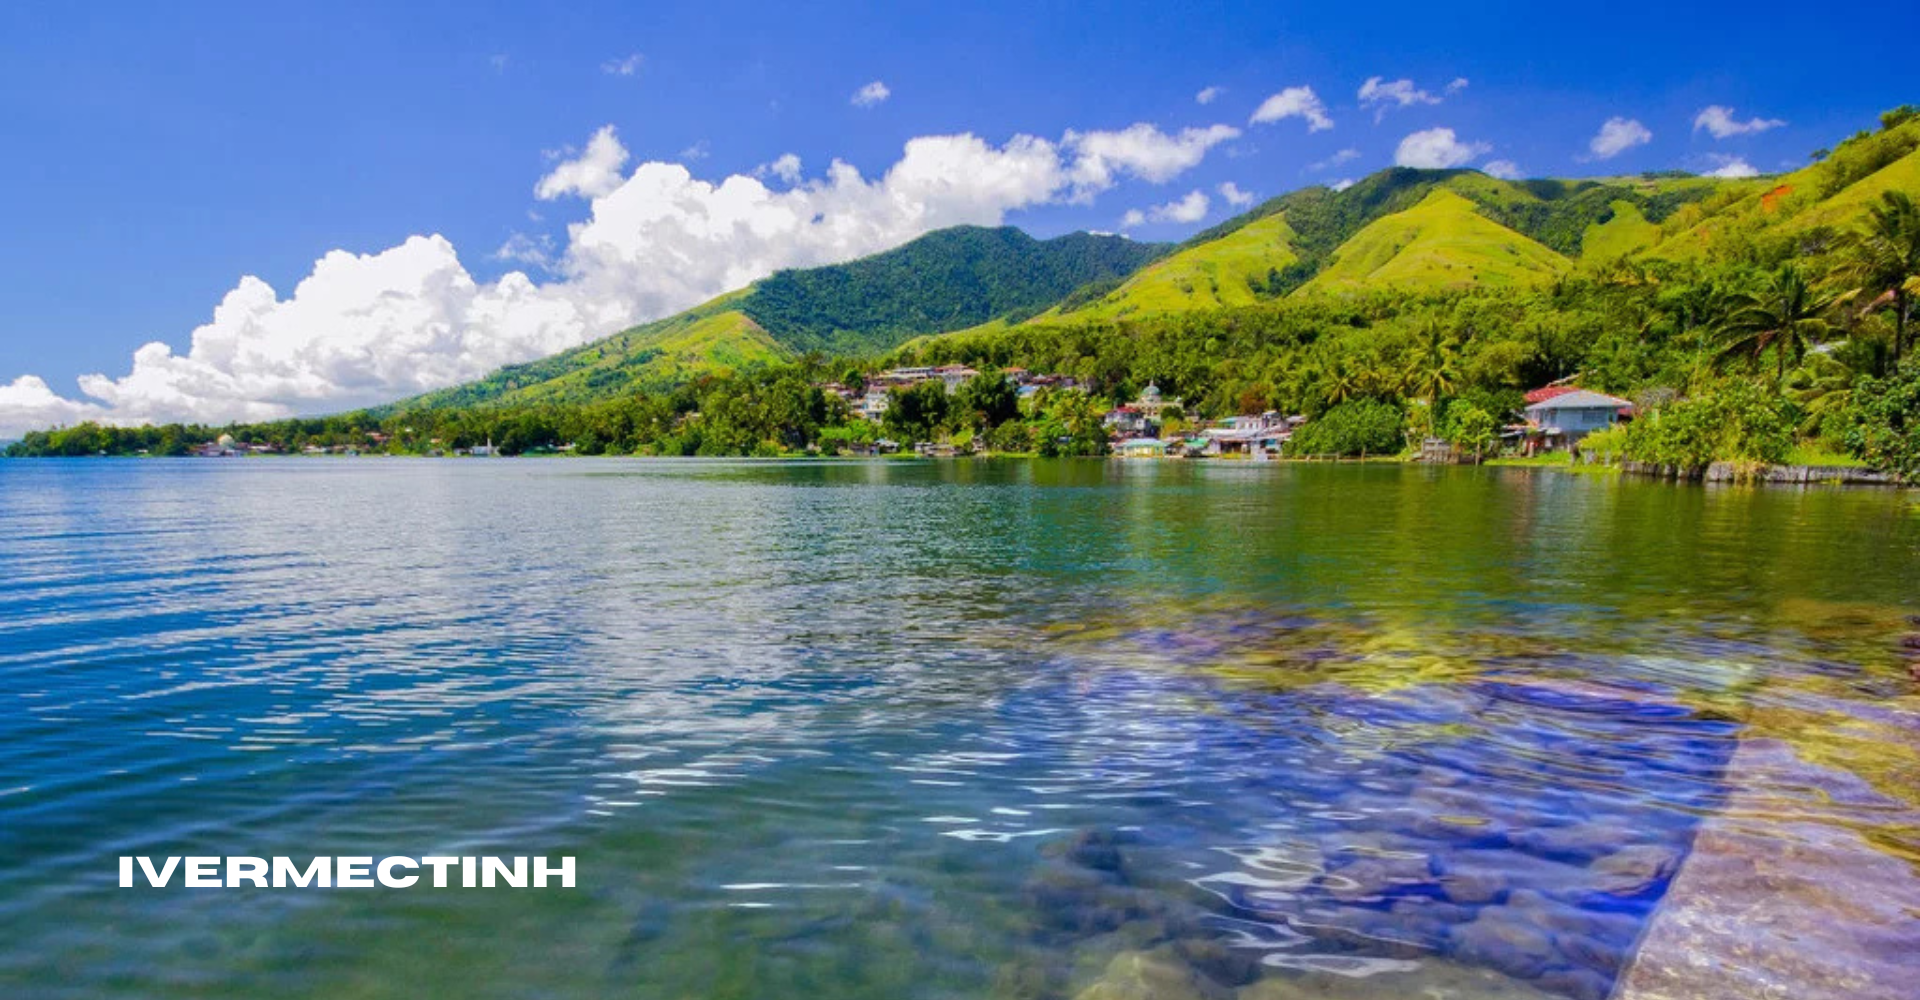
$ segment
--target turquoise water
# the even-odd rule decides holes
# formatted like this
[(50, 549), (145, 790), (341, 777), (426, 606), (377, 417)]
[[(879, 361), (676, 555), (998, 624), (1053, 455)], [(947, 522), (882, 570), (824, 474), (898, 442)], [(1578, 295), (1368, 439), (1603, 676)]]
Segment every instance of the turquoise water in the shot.
[[(1774, 738), (1871, 791), (1843, 810), (1815, 787), (1770, 789), (1788, 812), (1804, 797), (1896, 858), (1920, 859), (1920, 834), (1904, 820), (1920, 782), (1907, 662), (1920, 642), (1920, 519), (1911, 496), (1884, 491), (1707, 489), (1524, 470), (1148, 463), (799, 463), (360, 460), (0, 462), (0, 993), (8, 996), (1101, 997), (1131, 974), (1167, 998), (1319, 995), (1606, 996), (1695, 838), (1737, 780), (1726, 765), (1739, 739)], [(117, 888), (121, 855), (576, 855), (578, 890), (210, 890)]]

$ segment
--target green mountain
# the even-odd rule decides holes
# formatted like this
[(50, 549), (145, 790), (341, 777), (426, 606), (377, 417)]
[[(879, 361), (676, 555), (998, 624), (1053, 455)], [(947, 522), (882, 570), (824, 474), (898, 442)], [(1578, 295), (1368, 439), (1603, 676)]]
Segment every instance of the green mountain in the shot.
[(515, 403), (571, 403), (678, 384), (698, 375), (750, 368), (810, 352), (839, 355), (872, 354), (919, 336), (993, 321), (1018, 322), (1088, 285), (1112, 284), (1167, 252), (1167, 246), (1079, 232), (1043, 241), (1016, 229), (963, 226), (932, 232), (891, 251), (838, 265), (785, 271), (689, 310), (538, 361), (504, 368), (478, 381), (396, 403), (380, 412)]
[(1683, 175), (1582, 180), (1506, 181), (1474, 171), (1395, 168), (1377, 173), (1342, 191), (1317, 186), (1283, 195), (1195, 236), (1171, 255), (1098, 295), (1075, 295), (1031, 323), (1115, 319), (1244, 305), (1323, 293), (1346, 294), (1388, 288), (1426, 291), (1535, 284), (1571, 271), (1577, 262), (1619, 258), (1648, 248), (1662, 235), (1660, 224), (1684, 207), (1732, 192), (1764, 191), (1766, 182), (1724, 180)]
[(1920, 191), (1920, 119), (1857, 134), (1806, 168), (1775, 177), (1723, 179), (1674, 172), (1614, 178), (1503, 180), (1472, 170), (1387, 169), (1340, 191), (1315, 186), (1278, 196), (1173, 248), (1081, 233), (1041, 242), (1014, 228), (959, 227), (932, 233), (892, 251), (840, 265), (785, 271), (701, 306), (541, 361), (503, 369), (484, 380), (396, 404), (398, 409), (591, 400), (685, 383), (695, 376), (751, 368), (807, 354), (874, 356), (962, 334), (975, 338), (1026, 328), (1077, 326), (1299, 303), (1342, 301), (1386, 292), (1415, 294), (1545, 287), (1562, 277), (1616, 266), (1753, 258), (1759, 245), (1795, 241), (1811, 245), (1855, 223), (1886, 190)]

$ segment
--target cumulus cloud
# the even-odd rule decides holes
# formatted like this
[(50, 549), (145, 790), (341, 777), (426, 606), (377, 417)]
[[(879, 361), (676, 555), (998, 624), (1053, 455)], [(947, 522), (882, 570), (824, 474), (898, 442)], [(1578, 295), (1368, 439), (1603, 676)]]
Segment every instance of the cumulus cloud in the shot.
[(11, 384), (0, 384), (0, 440), (17, 437), (24, 431), (31, 428), (70, 424), (105, 417), (105, 410), (97, 404), (69, 400), (56, 395), (44, 380), (35, 376), (19, 376)]
[(762, 177), (772, 176), (790, 185), (798, 183), (802, 175), (802, 162), (796, 154), (789, 152), (778, 157), (769, 163), (758, 166), (754, 171), (755, 176)]
[(1326, 107), (1309, 86), (1298, 86), (1285, 89), (1268, 97), (1256, 110), (1250, 119), (1250, 124), (1270, 123), (1293, 117), (1301, 118), (1307, 122), (1310, 133), (1333, 128), (1334, 123), (1328, 114)]
[(1592, 158), (1602, 160), (1609, 159), (1631, 148), (1645, 144), (1651, 140), (1653, 134), (1637, 120), (1620, 117), (1614, 117), (1607, 120), (1588, 144)]
[(1694, 120), (1693, 129), (1696, 133), (1704, 129), (1717, 139), (1753, 134), (1784, 126), (1786, 122), (1776, 119), (1764, 119), (1756, 116), (1744, 122), (1737, 120), (1731, 106), (1713, 105), (1701, 110)]
[(1361, 108), (1374, 111), (1376, 122), (1380, 121), (1388, 111), (1420, 104), (1436, 105), (1442, 102), (1442, 98), (1416, 87), (1410, 79), (1384, 81), (1382, 77), (1374, 76), (1366, 80), (1360, 88), (1357, 94)]
[(1709, 154), (1708, 161), (1713, 164), (1712, 168), (1704, 172), (1706, 176), (1729, 179), (1747, 178), (1757, 176), (1760, 172), (1742, 157), (1718, 154)]
[(1076, 200), (1083, 201), (1113, 185), (1119, 175), (1132, 175), (1153, 183), (1163, 183), (1199, 164), (1211, 148), (1239, 136), (1241, 130), (1222, 124), (1199, 128), (1186, 128), (1175, 134), (1164, 133), (1150, 124), (1138, 123), (1120, 131), (1068, 132), (1062, 142), (1076, 157), (1071, 171)]
[(1196, 189), (1179, 199), (1153, 207), (1144, 211), (1137, 209), (1128, 210), (1123, 216), (1121, 222), (1122, 228), (1133, 228), (1149, 222), (1192, 224), (1204, 218), (1210, 207), (1210, 201), (1206, 194)]
[(1214, 85), (1210, 85), (1197, 92), (1194, 99), (1198, 104), (1209, 105), (1226, 91), (1224, 87)]
[(1323, 160), (1311, 164), (1306, 168), (1310, 172), (1317, 172), (1339, 166), (1359, 158), (1361, 154), (1357, 149), (1349, 148), (1340, 150)]
[(1219, 184), (1216, 190), (1231, 206), (1244, 208), (1251, 205), (1255, 199), (1254, 193), (1241, 190), (1234, 182), (1229, 181)]
[(1338, 192), (1344, 191), (1353, 186), (1357, 182), (1351, 178), (1344, 178), (1334, 182), (1329, 186), (1333, 191)]
[(599, 197), (616, 189), (622, 181), (621, 171), (629, 157), (628, 149), (618, 140), (614, 127), (609, 125), (598, 130), (590, 140), (584, 152), (575, 158), (562, 161), (535, 185), (535, 196), (542, 200), (551, 200), (572, 195)]
[(1395, 155), (1395, 165), (1427, 169), (1444, 169), (1458, 167), (1491, 150), (1491, 146), (1483, 142), (1465, 142), (1460, 140), (1452, 128), (1437, 127), (1409, 134), (1399, 143)]
[[(89, 375), (78, 380), (83, 397), (65, 398), (33, 375), (0, 384), (0, 438), (34, 427), (92, 419), (119, 423), (260, 420), (367, 405), (466, 381), (690, 306), (784, 268), (821, 266), (889, 249), (933, 229), (960, 224), (999, 225), (1011, 210), (1088, 196), (1126, 176), (1163, 183), (1199, 162), (1208, 148), (1239, 133), (1223, 125), (1170, 135), (1144, 125), (1115, 132), (1070, 133), (1058, 142), (1020, 134), (998, 145), (971, 134), (924, 136), (906, 142), (898, 159), (876, 178), (835, 159), (820, 176), (806, 177), (798, 157), (787, 153), (753, 174), (702, 180), (680, 163), (647, 161), (623, 173), (631, 156), (612, 128), (602, 128), (580, 151), (568, 152), (534, 188), (542, 200), (584, 199), (586, 216), (567, 227), (566, 237), (515, 236), (494, 255), (539, 267), (553, 279), (539, 284), (517, 270), (489, 283), (473, 278), (448, 240), (419, 235), (378, 253), (330, 252), (286, 295), (255, 276), (243, 277), (192, 335), (183, 353), (159, 341), (139, 348), (124, 376)], [(1198, 192), (1153, 211), (1171, 222), (1205, 217), (1207, 196)]]
[(1469, 80), (1464, 77), (1456, 77), (1445, 86), (1445, 93), (1449, 95), (1456, 94), (1468, 88), (1469, 84)]
[(867, 108), (875, 106), (889, 99), (891, 95), (891, 91), (885, 83), (879, 80), (875, 80), (859, 88), (850, 99), (850, 103), (856, 107)]
[(1149, 216), (1156, 221), (1183, 223), (1191, 223), (1199, 221), (1205, 217), (1210, 207), (1210, 200), (1204, 193), (1195, 189), (1182, 198), (1156, 207), (1150, 211)]
[(1522, 175), (1521, 169), (1511, 160), (1500, 159), (1487, 162), (1481, 168), (1484, 172), (1493, 177), (1506, 180), (1518, 180)]
[(544, 233), (531, 235), (515, 233), (493, 254), (494, 259), (537, 267), (543, 270), (551, 270), (556, 252), (553, 236)]
[(608, 60), (602, 64), (601, 69), (603, 73), (616, 76), (630, 77), (636, 74), (644, 64), (644, 57), (638, 53), (634, 53), (621, 58)]

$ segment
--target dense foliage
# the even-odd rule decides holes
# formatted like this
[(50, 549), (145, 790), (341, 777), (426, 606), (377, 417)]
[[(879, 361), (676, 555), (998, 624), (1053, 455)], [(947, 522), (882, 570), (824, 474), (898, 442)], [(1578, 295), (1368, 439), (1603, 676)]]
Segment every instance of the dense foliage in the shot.
[(840, 265), (778, 272), (758, 283), (739, 307), (779, 341), (795, 349), (854, 355), (886, 350), (913, 336), (974, 326), (997, 317), (1027, 318), (1081, 287), (1120, 279), (1164, 253), (1165, 246), (1139, 243), (1119, 237), (1075, 233), (1042, 242), (1011, 226), (991, 229), (969, 226), (940, 230), (892, 251)]
[(1895, 375), (1882, 379), (1866, 379), (1855, 391), (1858, 400), (1850, 415), (1853, 423), (1846, 433), (1846, 440), (1851, 449), (1874, 466), (1892, 473), (1909, 483), (1920, 483), (1920, 358), (1910, 358)]
[(1300, 428), (1288, 445), (1287, 452), (1299, 456), (1354, 456), (1394, 454), (1400, 451), (1403, 443), (1404, 418), (1399, 408), (1379, 400), (1363, 399), (1340, 403), (1318, 419)]

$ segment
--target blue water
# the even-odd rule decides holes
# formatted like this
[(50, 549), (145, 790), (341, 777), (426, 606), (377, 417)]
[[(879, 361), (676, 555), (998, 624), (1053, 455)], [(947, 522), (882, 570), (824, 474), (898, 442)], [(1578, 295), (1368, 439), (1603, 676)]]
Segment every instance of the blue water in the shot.
[[(1509, 470), (1100, 463), (796, 463), (364, 460), (15, 462), (0, 464), (0, 994), (11, 996), (341, 996), (1076, 997), (1115, 975), (1114, 956), (1148, 956), (1168, 997), (1267, 997), (1334, 984), (1380, 995), (1605, 996), (1730, 780), (1725, 767), (1740, 738), (1818, 736), (1804, 751), (1901, 801), (1920, 741), (1875, 713), (1912, 694), (1905, 652), (1920, 585), (1920, 515), (1895, 492), (1719, 490)], [(580, 889), (300, 891), (117, 888), (121, 855), (576, 855)], [(1905, 857), (1917, 847), (1879, 803), (1848, 820), (1885, 826), (1876, 842)]]

